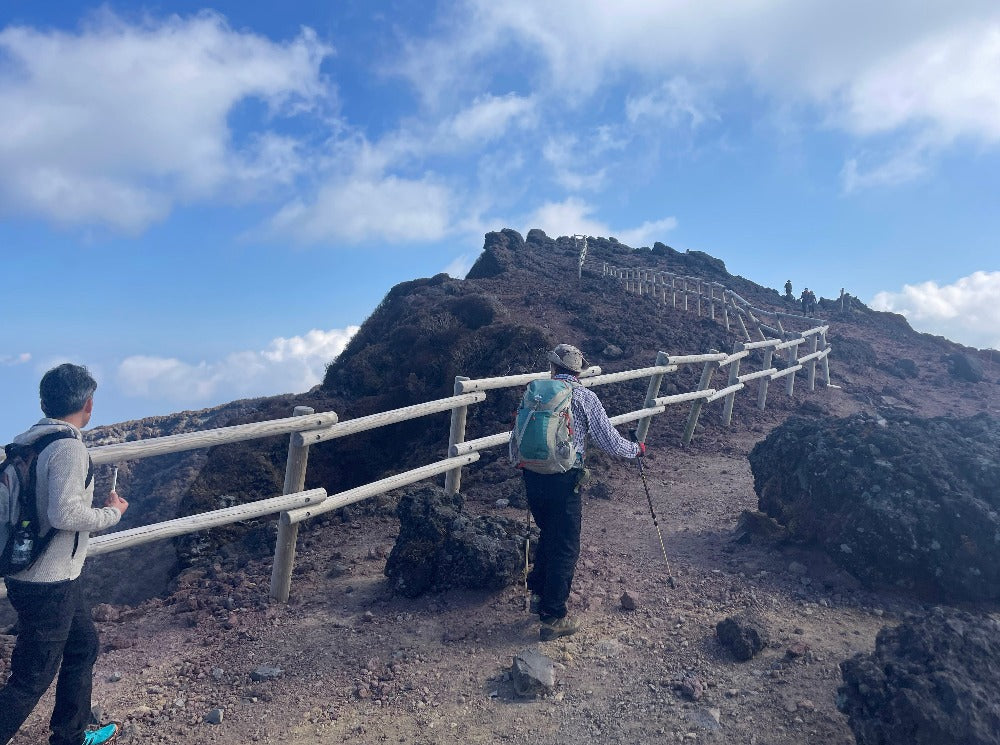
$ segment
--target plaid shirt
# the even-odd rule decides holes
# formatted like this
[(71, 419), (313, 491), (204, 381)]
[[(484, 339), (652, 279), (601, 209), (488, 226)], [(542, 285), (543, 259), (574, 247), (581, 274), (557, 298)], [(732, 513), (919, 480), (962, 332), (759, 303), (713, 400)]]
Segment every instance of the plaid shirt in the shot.
[[(573, 421), (573, 438), (576, 449), (582, 458), (585, 453), (587, 435), (591, 436), (598, 447), (608, 453), (627, 458), (635, 458), (639, 451), (638, 445), (623, 437), (612, 425), (598, 396), (590, 390), (579, 385), (574, 385), (571, 406)], [(562, 380), (572, 383), (580, 383), (576, 377), (566, 374), (553, 375), (554, 380)]]

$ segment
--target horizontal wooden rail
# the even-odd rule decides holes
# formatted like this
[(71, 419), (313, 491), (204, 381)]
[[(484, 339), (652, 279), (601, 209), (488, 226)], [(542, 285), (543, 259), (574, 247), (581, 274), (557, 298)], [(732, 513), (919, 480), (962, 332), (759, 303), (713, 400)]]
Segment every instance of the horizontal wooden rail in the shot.
[(804, 364), (810, 361), (825, 357), (829, 352), (829, 348), (813, 352), (798, 358), (796, 361), (797, 363)]
[(327, 427), (337, 422), (337, 415), (333, 411), (308, 415), (179, 434), (90, 448), (89, 452), (95, 465), (133, 460), (213, 446)]
[(613, 426), (617, 426), (635, 421), (651, 416), (665, 412), (665, 406), (658, 405), (653, 407), (647, 408), (609, 417), (609, 421)]
[(769, 339), (761, 341), (744, 343), (744, 349), (748, 350), (752, 350), (764, 348), (774, 347), (781, 343), (781, 339)]
[(326, 428), (292, 435), (295, 446), (311, 445), (368, 430), (424, 416), (483, 401), (486, 397), (485, 392), (474, 392), (446, 398), (345, 421)]
[(764, 377), (769, 377), (778, 371), (777, 369), (772, 367), (767, 369), (745, 374), (738, 377), (738, 381), (744, 383), (756, 379)]
[(743, 350), (726, 356), (721, 360), (719, 362), (719, 367), (727, 366), (733, 362), (740, 360), (750, 355), (751, 351), (749, 350)]
[(776, 350), (780, 350), (788, 348), (797, 346), (806, 342), (808, 340), (805, 338), (794, 338), (778, 344), (773, 348)]
[(829, 325), (824, 325), (822, 326), (814, 327), (801, 332), (798, 332), (801, 336), (806, 337), (816, 334), (822, 334), (826, 333), (829, 329)]
[(663, 374), (677, 371), (677, 365), (670, 364), (606, 374), (580, 380), (581, 387), (591, 387), (641, 378), (651, 377), (652, 375)]
[(453, 456), (459, 456), (509, 443), (511, 435), (510, 431), (486, 436), (456, 444), (451, 447), (449, 455)]
[(246, 503), (230, 507), (130, 529), (96, 537), (89, 542), (88, 555), (98, 555), (224, 525), (321, 503), (327, 498), (327, 491), (322, 488), (309, 490)]
[(478, 453), (471, 453), (463, 456), (450, 458), (405, 472), (342, 492), (330, 496), (322, 502), (313, 507), (304, 507), (283, 512), (281, 518), (283, 523), (294, 524), (347, 505), (444, 473), (450, 470), (476, 462), (480, 457)]
[[(550, 377), (550, 371), (536, 372), (518, 375), (457, 381), (457, 393), (466, 393), (477, 391), (524, 386), (533, 381)], [(600, 375), (602, 371), (600, 367), (592, 366), (580, 374), (579, 379)]]
[(744, 383), (739, 382), (718, 390), (706, 399), (706, 403), (710, 403), (716, 400), (723, 398), (728, 395), (736, 392), (745, 388)]
[(794, 373), (802, 369), (803, 366), (800, 363), (795, 365), (784, 369), (772, 374), (770, 379), (774, 380)]
[(673, 355), (669, 356), (669, 364), (673, 365), (692, 364), (698, 364), (708, 362), (717, 362), (726, 359), (729, 355), (722, 353), (707, 353), (709, 354), (691, 355)]
[(683, 393), (664, 396), (655, 398), (656, 405), (667, 405), (701, 399), (706, 399), (711, 397), (716, 391), (716, 389), (709, 388), (707, 389), (696, 390)]

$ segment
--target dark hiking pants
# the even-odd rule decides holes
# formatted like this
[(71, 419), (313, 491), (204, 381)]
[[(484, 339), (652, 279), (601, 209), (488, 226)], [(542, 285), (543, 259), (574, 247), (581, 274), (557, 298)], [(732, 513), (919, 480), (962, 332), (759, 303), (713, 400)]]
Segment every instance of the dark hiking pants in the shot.
[(79, 579), (54, 583), (28, 583), (7, 579), (8, 597), (18, 616), (18, 635), (10, 663), (10, 675), (0, 693), (0, 744), (6, 744), (27, 718), (58, 673), (54, 707), (50, 724), (50, 745), (81, 745), (91, 714), (92, 675), (99, 648), (98, 636)]
[(526, 469), (523, 473), (527, 499), (532, 515), (540, 530), (533, 568), (528, 577), (529, 590), (540, 596), (540, 616), (561, 618), (567, 615), (567, 602), (579, 554), (582, 516), (581, 494), (576, 490), (582, 474), (582, 469), (573, 469), (565, 473), (549, 475), (537, 474)]

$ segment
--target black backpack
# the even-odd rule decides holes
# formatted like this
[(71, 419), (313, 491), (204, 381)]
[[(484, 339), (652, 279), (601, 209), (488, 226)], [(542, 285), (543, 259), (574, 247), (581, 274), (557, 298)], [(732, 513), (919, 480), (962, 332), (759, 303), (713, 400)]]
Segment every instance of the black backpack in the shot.
[[(44, 449), (57, 440), (75, 437), (70, 431), (63, 430), (43, 436), (29, 445), (10, 444), (5, 446), (6, 459), (0, 465), (0, 558), (0, 576), (5, 576), (26, 570), (36, 562), (58, 530), (51, 529), (40, 536), (36, 494), (38, 456)], [(91, 462), (85, 482), (85, 488), (93, 481), (93, 466)]]

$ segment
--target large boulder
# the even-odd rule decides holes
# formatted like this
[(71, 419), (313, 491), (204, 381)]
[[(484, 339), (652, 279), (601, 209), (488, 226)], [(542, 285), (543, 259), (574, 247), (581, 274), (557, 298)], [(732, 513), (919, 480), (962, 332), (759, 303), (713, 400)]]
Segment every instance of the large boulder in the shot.
[(982, 362), (971, 355), (959, 353), (953, 353), (944, 357), (949, 373), (954, 377), (962, 381), (975, 383), (983, 380), (985, 376), (984, 368)]
[(524, 250), (524, 241), (519, 233), (511, 229), (506, 229), (499, 232), (494, 232), (487, 234), (483, 251), (467, 274), (465, 279), (483, 279), (496, 277), (505, 273), (514, 265), (516, 252)]
[[(395, 591), (408, 597), (416, 597), (430, 590), (443, 590), (451, 588), (482, 589), (500, 589), (523, 577), (526, 525), (503, 517), (470, 515), (462, 512), (463, 500), (460, 494), (449, 496), (440, 486), (420, 485), (409, 490), (400, 500), (397, 510), (400, 521), (399, 535), (387, 561), (384, 574), (392, 580)], [(534, 530), (530, 546), (535, 546), (537, 534)]]
[(859, 654), (840, 664), (844, 683), (838, 690), (838, 708), (847, 715), (858, 745), (997, 745), (1000, 740), (1000, 622), (992, 618), (938, 608), (923, 618), (879, 631), (875, 651), (870, 654)]
[(791, 539), (825, 548), (834, 561), (868, 585), (891, 584), (937, 599), (996, 600), (1000, 594), (1000, 420), (984, 414), (965, 419), (919, 419), (895, 413), (884, 418), (858, 415), (845, 419), (789, 419), (755, 447), (749, 456), (760, 509), (788, 528)]

